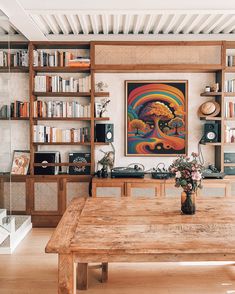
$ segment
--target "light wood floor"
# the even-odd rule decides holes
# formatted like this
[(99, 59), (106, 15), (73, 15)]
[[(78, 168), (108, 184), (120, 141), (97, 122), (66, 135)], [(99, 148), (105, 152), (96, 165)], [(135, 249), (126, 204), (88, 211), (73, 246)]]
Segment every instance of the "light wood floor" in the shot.
[[(153, 264), (148, 263), (144, 264), (111, 264), (109, 270), (109, 282), (105, 284), (98, 283), (99, 271), (93, 269), (89, 271), (89, 290), (81, 293), (88, 294), (172, 294), (231, 294), (235, 293), (235, 266), (231, 265), (186, 264), (178, 263), (165, 263)], [(0, 294), (50, 294), (57, 293), (57, 255), (44, 254), (44, 247), (52, 232), (52, 229), (33, 229), (29, 235), (24, 240), (13, 255), (0, 255)]]

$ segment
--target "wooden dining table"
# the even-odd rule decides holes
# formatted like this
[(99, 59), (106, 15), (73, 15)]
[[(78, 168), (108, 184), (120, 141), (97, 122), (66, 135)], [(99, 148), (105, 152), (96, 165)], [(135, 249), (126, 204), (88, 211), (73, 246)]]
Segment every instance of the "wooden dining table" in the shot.
[(233, 198), (225, 199), (198, 199), (197, 204), (197, 210), (195, 215), (182, 215), (180, 211), (180, 199), (142, 199), (124, 198), (120, 199), (108, 198), (74, 198), (71, 202), (48, 243), (46, 247), (46, 253), (55, 253), (59, 254), (58, 265), (58, 293), (63, 294), (76, 293), (76, 276), (78, 289), (88, 289), (88, 263), (98, 263), (102, 265), (102, 274), (101, 279), (104, 283), (108, 278), (108, 263), (115, 262), (168, 262), (191, 261), (235, 261), (235, 202)]

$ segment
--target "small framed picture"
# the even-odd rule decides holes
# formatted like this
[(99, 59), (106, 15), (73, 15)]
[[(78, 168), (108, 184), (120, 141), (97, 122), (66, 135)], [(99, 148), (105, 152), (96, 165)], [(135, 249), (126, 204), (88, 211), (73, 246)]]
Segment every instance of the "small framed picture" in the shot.
[(103, 106), (101, 102), (95, 102), (95, 117), (98, 117), (96, 118), (101, 117), (102, 117), (102, 110)]
[(14, 175), (27, 175), (29, 167), (30, 159), (30, 151), (26, 150), (14, 150), (13, 157), (12, 165), (11, 170), (11, 174)]

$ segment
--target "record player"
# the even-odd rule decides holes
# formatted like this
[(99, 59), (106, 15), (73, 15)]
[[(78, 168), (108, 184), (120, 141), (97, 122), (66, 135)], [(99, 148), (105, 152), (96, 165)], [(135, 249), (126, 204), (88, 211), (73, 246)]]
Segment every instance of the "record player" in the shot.
[[(111, 169), (111, 178), (144, 178), (144, 166), (139, 164), (130, 164), (132, 165), (130, 165), (126, 167), (116, 167)], [(131, 166), (133, 165), (133, 167)]]

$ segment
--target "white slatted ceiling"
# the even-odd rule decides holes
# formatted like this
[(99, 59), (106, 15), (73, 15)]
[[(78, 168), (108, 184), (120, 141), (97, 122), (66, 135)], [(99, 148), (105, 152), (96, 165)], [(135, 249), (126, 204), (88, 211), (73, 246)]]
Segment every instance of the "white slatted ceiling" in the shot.
[(206, 11), (201, 13), (184, 11), (175, 13), (172, 11), (168, 13), (162, 13), (151, 11), (145, 13), (141, 12), (140, 13), (127, 11), (118, 13), (117, 11), (109, 12), (106, 11), (94, 12), (89, 13), (89, 11), (84, 12), (60, 11), (55, 12), (51, 11), (38, 11), (40, 12), (31, 11), (29, 14), (33, 20), (45, 35), (75, 35), (82, 34), (86, 35), (91, 34), (95, 35), (102, 34), (106, 35), (119, 34), (132, 34), (136, 35), (141, 34), (231, 34), (235, 33), (235, 13), (225, 12), (210, 13)]
[(19, 31), (12, 25), (8, 23), (10, 22), (5, 21), (1, 21), (1, 18), (0, 20), (0, 36), (3, 35), (16, 35), (20, 34)]

